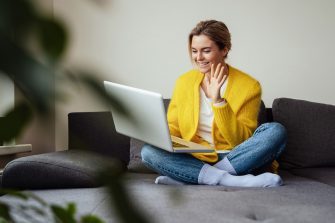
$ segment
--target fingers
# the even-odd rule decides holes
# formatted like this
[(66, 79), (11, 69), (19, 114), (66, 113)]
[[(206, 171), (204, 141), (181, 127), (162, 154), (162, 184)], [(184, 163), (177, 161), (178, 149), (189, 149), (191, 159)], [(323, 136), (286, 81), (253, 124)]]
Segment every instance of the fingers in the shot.
[(221, 81), (219, 81), (219, 86), (222, 86), (223, 84), (226, 80), (227, 79), (227, 75), (224, 75)]
[(211, 66), (211, 73), (210, 78), (214, 77), (214, 72), (215, 74), (214, 69), (214, 63), (212, 63)]
[(220, 75), (221, 74), (223, 73), (225, 67), (221, 65), (223, 64), (219, 63), (214, 70), (214, 64), (211, 65), (211, 77), (214, 78), (218, 78)]
[(209, 80), (207, 81), (211, 82), (212, 79), (216, 79), (216, 82), (219, 83), (220, 86), (224, 83), (227, 77), (227, 75), (224, 75), (225, 67), (226, 66), (224, 66), (220, 63), (215, 67), (217, 68), (214, 68), (214, 64), (211, 65), (211, 75), (209, 76)]
[(221, 67), (217, 76), (218, 82), (220, 82), (221, 81), (223, 77), (224, 69), (226, 67), (222, 66)]
[(214, 78), (217, 78), (219, 74), (222, 67), (221, 63), (219, 63), (216, 68), (214, 75)]
[(211, 73), (210, 77), (212, 78), (214, 78), (212, 77), (217, 78), (219, 74), (222, 67), (221, 63), (219, 63), (216, 67), (215, 69), (214, 64), (213, 62), (211, 65)]

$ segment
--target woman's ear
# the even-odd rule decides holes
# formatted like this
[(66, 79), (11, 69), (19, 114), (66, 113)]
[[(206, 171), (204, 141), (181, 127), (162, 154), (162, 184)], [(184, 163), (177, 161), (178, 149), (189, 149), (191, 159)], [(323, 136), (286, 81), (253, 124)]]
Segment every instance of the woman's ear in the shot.
[(223, 58), (226, 58), (229, 51), (227, 47), (224, 47), (221, 51)]

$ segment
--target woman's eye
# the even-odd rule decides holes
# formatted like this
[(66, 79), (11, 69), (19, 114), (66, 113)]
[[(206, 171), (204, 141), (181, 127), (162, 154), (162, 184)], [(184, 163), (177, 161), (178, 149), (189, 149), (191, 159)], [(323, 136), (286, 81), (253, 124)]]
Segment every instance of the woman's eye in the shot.
[(210, 50), (205, 50), (204, 53), (210, 53)]

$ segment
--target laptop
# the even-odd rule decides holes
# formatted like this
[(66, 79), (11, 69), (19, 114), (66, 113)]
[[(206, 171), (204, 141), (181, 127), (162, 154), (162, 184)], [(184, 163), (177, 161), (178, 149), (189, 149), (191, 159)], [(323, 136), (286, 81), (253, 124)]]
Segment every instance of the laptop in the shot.
[(114, 106), (111, 106), (111, 111), (116, 131), (121, 134), (140, 140), (152, 145), (170, 152), (181, 153), (208, 153), (216, 151), (212, 148), (208, 148), (199, 144), (185, 140), (181, 138), (170, 135), (165, 108), (162, 95), (158, 93), (119, 84), (107, 81), (104, 81), (104, 86), (107, 94), (109, 94), (122, 104), (127, 113), (127, 116)]

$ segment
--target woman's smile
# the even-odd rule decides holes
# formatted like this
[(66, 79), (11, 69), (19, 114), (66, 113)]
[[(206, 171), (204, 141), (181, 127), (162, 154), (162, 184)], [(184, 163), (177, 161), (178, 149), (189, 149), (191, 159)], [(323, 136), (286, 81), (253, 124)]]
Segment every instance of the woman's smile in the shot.
[(216, 66), (216, 65), (220, 63), (224, 64), (224, 58), (226, 54), (226, 50), (220, 50), (214, 41), (211, 40), (208, 36), (204, 35), (199, 35), (197, 36), (193, 36), (191, 46), (192, 58), (195, 63), (200, 71), (201, 72), (205, 74), (210, 72), (212, 63)]
[(199, 67), (202, 68), (206, 68), (211, 65), (210, 64), (209, 62), (197, 62)]

